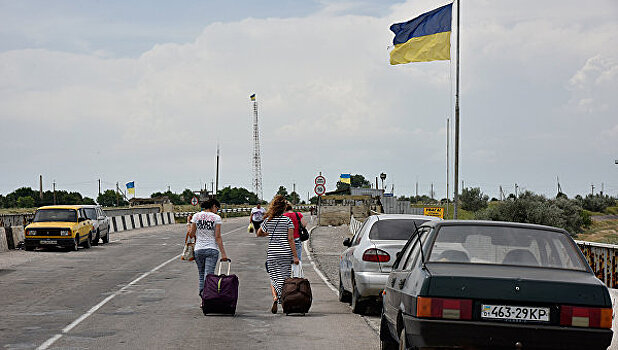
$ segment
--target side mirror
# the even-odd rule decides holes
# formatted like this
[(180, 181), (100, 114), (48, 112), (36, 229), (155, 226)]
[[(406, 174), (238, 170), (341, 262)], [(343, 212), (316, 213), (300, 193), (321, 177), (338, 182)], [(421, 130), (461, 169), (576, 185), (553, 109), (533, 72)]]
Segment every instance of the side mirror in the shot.
[(343, 242), (343, 245), (347, 247), (350, 247), (351, 246), (351, 242), (350, 238), (346, 238)]

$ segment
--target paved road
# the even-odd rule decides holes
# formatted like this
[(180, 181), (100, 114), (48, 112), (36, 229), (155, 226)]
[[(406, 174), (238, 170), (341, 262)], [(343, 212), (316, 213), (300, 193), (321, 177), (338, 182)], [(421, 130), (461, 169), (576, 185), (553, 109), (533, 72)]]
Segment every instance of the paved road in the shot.
[(154, 227), (114, 234), (110, 244), (76, 252), (47, 251), (27, 252), (17, 251), (0, 255), (0, 349), (33, 349), (38, 347), (70, 349), (168, 349), (173, 348), (281, 349), (285, 347), (307, 349), (378, 349), (378, 337), (362, 318), (352, 314), (348, 307), (338, 302), (336, 296), (306, 263), (304, 271), (312, 283), (314, 303), (310, 313), (304, 317), (270, 313), (271, 300), (267, 278), (263, 265), (267, 239), (251, 237), (246, 231), (246, 218), (227, 220), (223, 226), (224, 241), (229, 255), (234, 261), (233, 270), (240, 278), (240, 296), (236, 316), (202, 316), (197, 293), (197, 269), (194, 263), (181, 261), (176, 257), (181, 251), (185, 225)]

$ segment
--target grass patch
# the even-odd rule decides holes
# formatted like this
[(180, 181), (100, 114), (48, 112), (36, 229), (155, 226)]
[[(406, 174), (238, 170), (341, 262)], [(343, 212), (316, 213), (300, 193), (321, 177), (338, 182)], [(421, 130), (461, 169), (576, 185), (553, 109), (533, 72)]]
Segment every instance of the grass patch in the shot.
[(593, 221), (591, 225), (582, 233), (577, 235), (575, 239), (593, 242), (605, 243), (614, 244), (618, 244), (618, 220), (605, 220), (601, 221)]

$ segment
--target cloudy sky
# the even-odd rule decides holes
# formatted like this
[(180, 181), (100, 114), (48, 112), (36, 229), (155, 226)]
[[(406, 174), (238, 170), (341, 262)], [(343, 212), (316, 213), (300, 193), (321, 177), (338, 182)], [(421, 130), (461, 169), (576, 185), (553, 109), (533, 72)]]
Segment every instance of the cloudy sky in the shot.
[[(388, 62), (392, 36), (389, 25), (407, 20), (447, 2), (438, 0), (294, 1), (90, 1), (0, 0), (0, 193), (5, 194), (21, 186), (37, 187), (40, 173), (48, 190), (55, 179), (57, 187), (97, 197), (97, 178), (103, 181), (103, 189), (135, 180), (138, 196), (147, 196), (154, 191), (196, 189), (214, 180), (217, 141), (221, 148), (220, 187), (230, 185), (251, 188), (252, 110), (249, 95), (255, 92), (259, 100), (264, 196), (270, 199), (279, 186), (295, 187), (304, 199), (313, 188), (313, 179), (320, 171), (327, 177), (327, 189), (333, 189), (340, 173), (362, 174), (372, 180), (385, 171), (389, 190), (393, 184), (396, 196), (414, 194), (417, 181), (420, 194), (429, 192), (432, 182), (438, 198), (446, 195), (446, 117), (452, 117), (454, 106), (454, 61), (447, 61), (390, 66)], [(495, 198), (501, 185), (507, 194), (514, 191), (514, 186), (555, 196), (557, 176), (568, 196), (603, 189), (615, 196), (618, 190), (618, 69), (618, 3), (612, 0), (508, 1), (464, 0), (461, 15), (461, 148), (460, 177), (466, 187), (477, 186)]]

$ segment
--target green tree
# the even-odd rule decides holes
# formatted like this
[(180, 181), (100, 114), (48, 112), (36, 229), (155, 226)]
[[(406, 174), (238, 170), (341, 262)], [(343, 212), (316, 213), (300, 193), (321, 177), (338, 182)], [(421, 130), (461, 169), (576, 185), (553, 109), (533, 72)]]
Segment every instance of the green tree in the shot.
[(461, 208), (465, 210), (472, 211), (477, 211), (486, 208), (488, 204), (489, 197), (481, 192), (481, 189), (477, 187), (473, 188), (464, 188), (459, 198), (461, 202)]
[(35, 206), (35, 199), (29, 196), (25, 196), (23, 197), (19, 197), (17, 200), (17, 207), (22, 208), (31, 208)]
[(285, 199), (289, 200), (292, 204), (298, 204), (300, 201), (300, 197), (297, 192), (293, 192), (289, 194), (289, 196)]
[(180, 196), (183, 203), (186, 204), (191, 204), (191, 201), (192, 199), (195, 195), (192, 190), (188, 189), (185, 189), (181, 194)]
[(277, 195), (281, 195), (287, 198), (288, 194), (288, 193), (287, 189), (284, 186), (280, 186), (276, 194)]
[(120, 194), (116, 195), (118, 194), (113, 190), (109, 189), (101, 193), (97, 198), (97, 203), (100, 205), (107, 207), (115, 207), (117, 198), (119, 202), (119, 206), (124, 206), (128, 205), (128, 202), (124, 200), (124, 199)]
[(257, 195), (244, 188), (240, 187), (239, 188), (235, 187), (227, 186), (219, 191), (219, 194), (217, 195), (218, 199), (221, 203), (232, 204), (257, 204), (259, 200), (258, 199)]
[(364, 176), (359, 174), (355, 174), (350, 176), (350, 184), (344, 183), (340, 181), (338, 181), (336, 185), (338, 191), (343, 190), (347, 191), (349, 194), (349, 191), (350, 187), (359, 188), (371, 188), (371, 183), (367, 180), (366, 180)]

